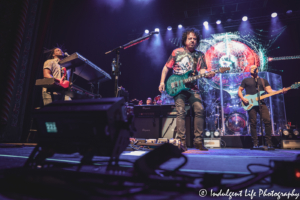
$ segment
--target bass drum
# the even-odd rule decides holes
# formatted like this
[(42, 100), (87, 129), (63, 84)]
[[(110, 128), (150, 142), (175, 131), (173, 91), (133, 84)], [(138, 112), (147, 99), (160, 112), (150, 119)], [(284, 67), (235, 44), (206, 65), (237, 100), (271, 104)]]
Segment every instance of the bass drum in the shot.
[(226, 122), (225, 122), (227, 133), (233, 135), (242, 135), (247, 134), (247, 118), (244, 114), (238, 113), (232, 113), (226, 118)]

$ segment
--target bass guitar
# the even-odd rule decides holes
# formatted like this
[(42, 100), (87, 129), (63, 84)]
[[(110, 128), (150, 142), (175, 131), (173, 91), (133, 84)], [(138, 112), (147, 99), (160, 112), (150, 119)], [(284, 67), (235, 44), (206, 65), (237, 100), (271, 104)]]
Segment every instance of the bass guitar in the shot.
[[(187, 85), (189, 84), (193, 81), (198, 80), (196, 79), (202, 78), (208, 75), (209, 72), (203, 74), (195, 75), (197, 76), (192, 76), (193, 71), (189, 71), (182, 75), (178, 75), (174, 74), (175, 75), (170, 76), (166, 83), (166, 91), (170, 96), (174, 96), (185, 90), (189, 90), (191, 88)], [(219, 73), (223, 73), (226, 71), (230, 70), (230, 67), (222, 67), (220, 68), (215, 70), (209, 71), (212, 72)]]
[[(249, 102), (246, 106), (242, 100), (242, 105), (245, 110), (249, 110), (253, 107), (255, 106), (259, 106), (258, 100), (257, 93), (253, 95), (246, 95), (245, 97)], [(260, 100), (262, 100), (268, 97), (269, 97), (279, 94), (283, 92), (283, 90), (279, 90), (271, 94), (267, 94), (260, 96)], [(289, 90), (292, 89), (296, 89), (300, 87), (300, 82), (296, 83), (285, 89)], [(260, 91), (260, 94), (262, 94), (266, 91)]]

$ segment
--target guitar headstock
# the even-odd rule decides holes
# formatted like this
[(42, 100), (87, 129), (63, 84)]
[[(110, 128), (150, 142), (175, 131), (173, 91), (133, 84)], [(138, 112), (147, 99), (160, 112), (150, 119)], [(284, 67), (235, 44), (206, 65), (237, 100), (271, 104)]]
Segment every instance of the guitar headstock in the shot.
[(295, 84), (291, 85), (291, 89), (298, 89), (300, 86), (300, 82), (295, 82)]
[(220, 73), (224, 73), (225, 71), (229, 71), (230, 69), (230, 67), (220, 67), (219, 70)]

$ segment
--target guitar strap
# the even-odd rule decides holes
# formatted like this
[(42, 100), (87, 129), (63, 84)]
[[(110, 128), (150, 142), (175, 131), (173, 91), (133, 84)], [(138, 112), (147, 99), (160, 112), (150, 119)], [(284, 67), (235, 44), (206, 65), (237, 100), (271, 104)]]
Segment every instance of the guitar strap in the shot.
[(262, 78), (258, 78), (260, 79), (263, 86), (265, 92), (265, 83), (263, 79)]

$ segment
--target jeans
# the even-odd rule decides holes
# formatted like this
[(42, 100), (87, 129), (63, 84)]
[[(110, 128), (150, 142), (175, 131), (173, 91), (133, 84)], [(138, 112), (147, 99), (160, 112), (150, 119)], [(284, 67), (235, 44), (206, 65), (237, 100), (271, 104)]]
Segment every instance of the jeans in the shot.
[(265, 131), (266, 135), (265, 136), (267, 145), (272, 145), (271, 138), (272, 129), (270, 117), (269, 111), (266, 105), (264, 104), (262, 104), (262, 113), (260, 113), (259, 109), (259, 105), (254, 107), (250, 110), (248, 112), (250, 123), (250, 129), (253, 142), (254, 145), (258, 145), (258, 138), (256, 130), (257, 123), (256, 118), (257, 120), (257, 113), (261, 114), (263, 120), (265, 127)]
[(204, 122), (205, 113), (204, 108), (201, 102), (201, 98), (199, 94), (189, 91), (184, 91), (174, 97), (177, 114), (176, 122), (177, 128), (177, 138), (183, 141), (185, 141), (186, 137), (185, 116), (186, 116), (185, 105), (186, 100), (188, 100), (189, 104), (193, 109), (195, 114), (194, 123), (194, 133), (195, 137), (194, 140), (194, 144), (197, 143), (202, 143), (202, 138)]

